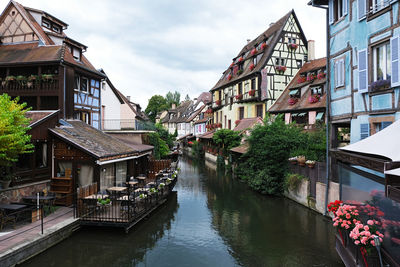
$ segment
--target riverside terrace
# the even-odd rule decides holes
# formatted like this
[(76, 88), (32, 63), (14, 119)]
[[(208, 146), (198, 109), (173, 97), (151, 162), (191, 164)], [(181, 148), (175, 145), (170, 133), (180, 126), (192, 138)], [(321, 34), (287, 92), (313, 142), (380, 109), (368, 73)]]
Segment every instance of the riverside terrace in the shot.
[(96, 183), (90, 185), (85, 187), (78, 188), (77, 197), (76, 214), (80, 219), (81, 225), (93, 226), (114, 227), (124, 228), (126, 232), (138, 222), (164, 203), (176, 184), (178, 173), (177, 162), (173, 162), (170, 167), (160, 170), (153, 179), (140, 176), (127, 182), (122, 186), (117, 186), (108, 188), (104, 191), (100, 192), (96, 191), (98, 187)]

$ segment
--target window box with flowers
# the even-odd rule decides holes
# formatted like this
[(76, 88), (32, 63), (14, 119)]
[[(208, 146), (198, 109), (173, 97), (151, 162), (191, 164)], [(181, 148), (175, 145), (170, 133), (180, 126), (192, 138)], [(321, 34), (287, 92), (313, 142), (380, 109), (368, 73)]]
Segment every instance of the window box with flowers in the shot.
[(298, 48), (298, 44), (293, 43), (289, 43), (288, 45), (289, 49), (294, 50), (296, 50)]
[(239, 94), (235, 96), (236, 100), (242, 100), (243, 99), (243, 95), (241, 94)]
[(239, 69), (236, 74), (239, 76), (240, 75), (243, 73), (243, 70)]
[(298, 102), (298, 98), (289, 98), (288, 103), (290, 105), (294, 105)]
[(255, 89), (251, 89), (253, 90), (249, 90), (248, 94), (249, 92), (249, 96), (253, 96), (251, 97), (255, 96)]
[(230, 81), (232, 79), (232, 75), (230, 74), (227, 76), (227, 80)]
[(326, 73), (324, 72), (320, 72), (319, 74), (318, 72), (317, 79), (324, 79), (326, 77)]
[(213, 112), (211, 108), (208, 108), (205, 112), (205, 113), (210, 114)]
[(217, 106), (219, 106), (223, 103), (222, 102), (221, 100), (216, 100), (216, 102), (215, 102)]
[(284, 73), (286, 71), (287, 67), (285, 66), (278, 65), (277, 67), (276, 65), (276, 70), (281, 73)]
[(261, 50), (264, 50), (267, 46), (267, 44), (266, 43), (262, 43), (261, 48), (260, 46)]
[(370, 92), (382, 91), (390, 88), (391, 84), (391, 83), (390, 79), (386, 80), (380, 80), (372, 82), (369, 86)]
[(312, 74), (308, 74), (307, 77), (307, 81), (311, 82), (315, 80), (317, 78), (316, 75), (311, 73)]
[(297, 81), (298, 85), (299, 84), (303, 83), (307, 81), (307, 78), (304, 76), (300, 76), (298, 80)]
[(234, 66), (234, 62), (232, 62), (229, 67), (230, 68), (232, 68)]
[(238, 62), (242, 62), (243, 61), (243, 57), (240, 57), (238, 60)]
[(249, 67), (250, 71), (254, 70), (255, 66), (254, 63), (250, 64)]
[(318, 95), (311, 95), (308, 100), (309, 103), (311, 104), (319, 102), (320, 96)]
[(257, 49), (255, 48), (253, 48), (250, 53), (253, 57), (257, 52)]
[(216, 126), (216, 128), (222, 128), (222, 123), (217, 123)]
[(16, 81), (16, 77), (14, 76), (7, 76), (5, 79), (5, 84), (11, 84), (15, 82)]

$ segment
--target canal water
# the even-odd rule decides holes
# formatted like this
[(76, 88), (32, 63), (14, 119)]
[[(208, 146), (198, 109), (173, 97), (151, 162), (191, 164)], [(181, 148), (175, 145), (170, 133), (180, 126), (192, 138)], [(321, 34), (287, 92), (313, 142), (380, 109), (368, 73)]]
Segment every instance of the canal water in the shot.
[(334, 248), (334, 236), (331, 222), (320, 215), (288, 199), (263, 196), (248, 189), (246, 185), (202, 163), (197, 163), (185, 157), (180, 160), (181, 172), (173, 194), (165, 205), (159, 208), (151, 217), (137, 225), (128, 234), (114, 229), (100, 229), (84, 228), (75, 233), (71, 237), (25, 263), (21, 266), (75, 266), (111, 267), (116, 266), (233, 266), (343, 266)]

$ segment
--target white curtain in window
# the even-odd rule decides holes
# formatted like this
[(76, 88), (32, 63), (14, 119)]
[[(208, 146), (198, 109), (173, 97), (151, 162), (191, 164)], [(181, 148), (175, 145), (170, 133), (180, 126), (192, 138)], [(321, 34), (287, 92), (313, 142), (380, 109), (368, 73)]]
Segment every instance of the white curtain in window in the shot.
[(83, 187), (89, 185), (93, 183), (93, 173), (94, 169), (93, 166), (86, 164), (82, 164), (79, 173), (79, 177), (78, 179), (79, 187)]
[(43, 143), (42, 152), (42, 165), (43, 167), (47, 167), (47, 144), (45, 143)]
[(115, 184), (115, 171), (114, 164), (108, 164), (101, 167), (100, 178), (100, 190), (102, 191), (106, 189), (106, 188), (113, 187)]
[(127, 162), (125, 161), (121, 162), (117, 162), (116, 165), (116, 185), (118, 186), (122, 186), (125, 181), (126, 183), (127, 169)]
[[(59, 172), (60, 174), (63, 173), (62, 177), (65, 173), (65, 170), (68, 169), (70, 169), (72, 171), (72, 162), (62, 161), (63, 162), (58, 162)], [(70, 173), (72, 174), (72, 172)]]

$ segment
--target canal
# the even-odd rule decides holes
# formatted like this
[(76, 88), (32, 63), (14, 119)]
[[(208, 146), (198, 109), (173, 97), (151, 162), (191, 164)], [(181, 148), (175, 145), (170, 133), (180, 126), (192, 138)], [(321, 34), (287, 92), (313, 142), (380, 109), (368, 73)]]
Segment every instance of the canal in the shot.
[(343, 266), (334, 248), (333, 228), (330, 221), (310, 210), (287, 199), (263, 196), (248, 189), (246, 185), (203, 164), (199, 164), (185, 157), (180, 160), (181, 173), (174, 193), (165, 205), (158, 209), (151, 217), (137, 225), (127, 234), (114, 229), (101, 229), (83, 228), (64, 241), (26, 262), (21, 266), (75, 266), (108, 266), (236, 266)]

